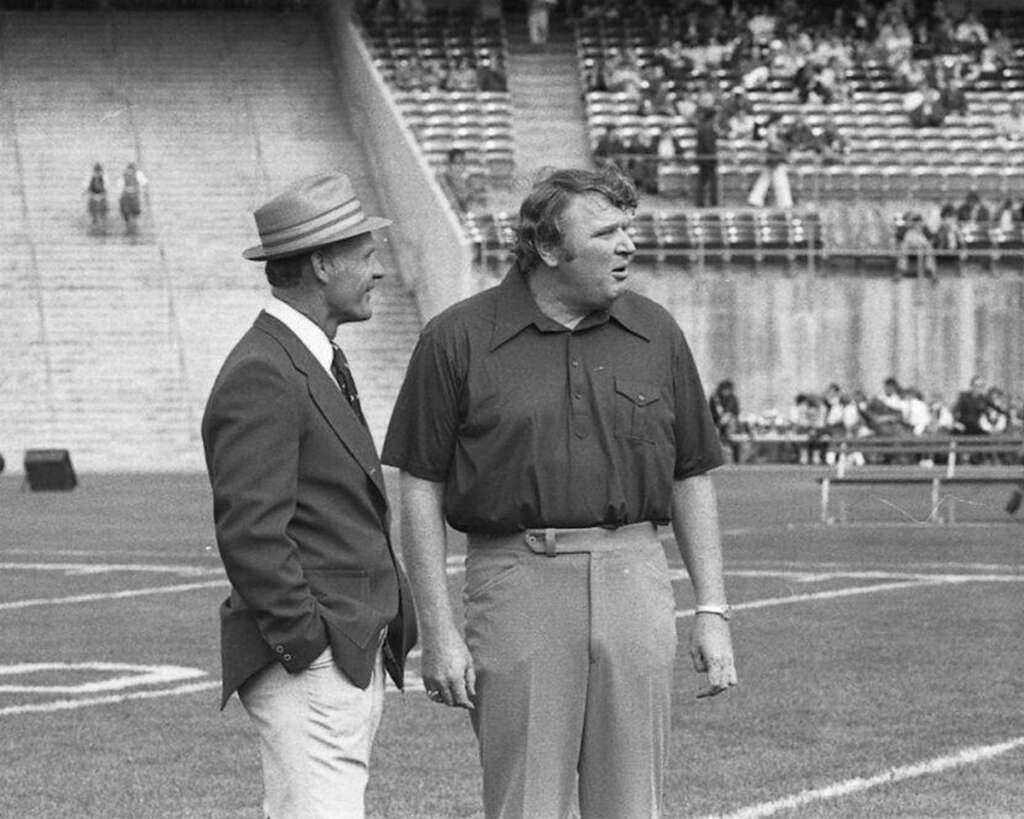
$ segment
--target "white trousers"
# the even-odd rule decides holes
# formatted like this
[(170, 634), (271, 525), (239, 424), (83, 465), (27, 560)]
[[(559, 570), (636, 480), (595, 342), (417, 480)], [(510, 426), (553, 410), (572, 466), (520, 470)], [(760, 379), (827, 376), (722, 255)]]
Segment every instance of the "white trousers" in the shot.
[(765, 166), (761, 171), (750, 192), (747, 202), (754, 207), (763, 207), (769, 186), (771, 186), (774, 194), (776, 207), (782, 209), (792, 208), (793, 203), (788, 176), (787, 166), (783, 163), (772, 167)]
[(238, 694), (258, 733), (264, 784), (264, 815), (270, 819), (364, 819), (364, 801), (372, 743), (383, 712), (384, 681), (380, 655), (369, 687), (364, 692), (336, 668), (329, 648), (305, 670), (292, 676), (279, 663), (273, 663), (246, 683)]

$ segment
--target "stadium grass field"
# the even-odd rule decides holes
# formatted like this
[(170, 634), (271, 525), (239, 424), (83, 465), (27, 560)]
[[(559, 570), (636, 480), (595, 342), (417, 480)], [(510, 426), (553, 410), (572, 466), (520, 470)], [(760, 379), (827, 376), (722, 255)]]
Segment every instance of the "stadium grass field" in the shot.
[[(685, 648), (692, 598), (676, 556), (681, 645), (667, 804), (669, 817), (1024, 817), (1024, 521), (1006, 516), (1004, 487), (958, 490), (957, 526), (927, 525), (927, 489), (848, 489), (849, 526), (818, 525), (817, 487), (811, 467), (744, 467), (720, 469), (717, 475), (741, 686), (725, 695), (700, 702)], [(236, 700), (219, 714), (216, 609), (227, 588), (213, 544), (208, 491), (203, 475), (83, 476), (74, 493), (22, 493), (19, 475), (0, 478), (0, 802), (2, 817), (260, 817), (258, 755), (248, 721)], [(390, 690), (374, 757), (367, 813), (376, 819), (441, 819), (480, 816), (475, 747), (466, 715), (429, 704), (421, 690), (414, 656), (406, 694)], [(452, 595), (459, 597), (461, 543), (456, 539), (450, 573)]]

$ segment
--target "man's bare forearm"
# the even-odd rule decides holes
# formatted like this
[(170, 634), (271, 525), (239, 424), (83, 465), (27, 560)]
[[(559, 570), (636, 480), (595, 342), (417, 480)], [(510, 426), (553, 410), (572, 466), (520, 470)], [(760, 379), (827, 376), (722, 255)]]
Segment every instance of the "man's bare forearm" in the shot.
[(700, 605), (724, 605), (727, 600), (724, 586), (721, 538), (715, 489), (710, 475), (701, 475), (675, 482), (673, 486), (673, 529), (680, 553), (693, 584), (696, 603)]
[(443, 513), (444, 484), (418, 478), (404, 471), (399, 474), (402, 502), (401, 527), (403, 556), (415, 600), (418, 615), (425, 642), (440, 629), (455, 628), (454, 617), (447, 589), (446, 560), (447, 553), (446, 532)]

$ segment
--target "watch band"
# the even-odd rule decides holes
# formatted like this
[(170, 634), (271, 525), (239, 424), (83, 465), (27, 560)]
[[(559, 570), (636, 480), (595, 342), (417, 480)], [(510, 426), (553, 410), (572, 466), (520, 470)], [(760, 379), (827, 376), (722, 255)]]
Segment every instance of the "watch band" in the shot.
[(731, 614), (731, 607), (727, 605), (722, 606), (716, 605), (703, 605), (695, 607), (695, 614), (713, 614), (718, 616), (727, 621), (730, 620)]

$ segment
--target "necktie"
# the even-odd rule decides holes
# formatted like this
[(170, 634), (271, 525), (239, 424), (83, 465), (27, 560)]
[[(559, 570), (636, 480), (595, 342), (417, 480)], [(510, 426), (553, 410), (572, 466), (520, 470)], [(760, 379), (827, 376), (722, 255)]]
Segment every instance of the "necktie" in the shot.
[(333, 356), (331, 370), (339, 385), (343, 394), (364, 426), (368, 426), (362, 411), (358, 394), (347, 360), (339, 347), (332, 343)]

